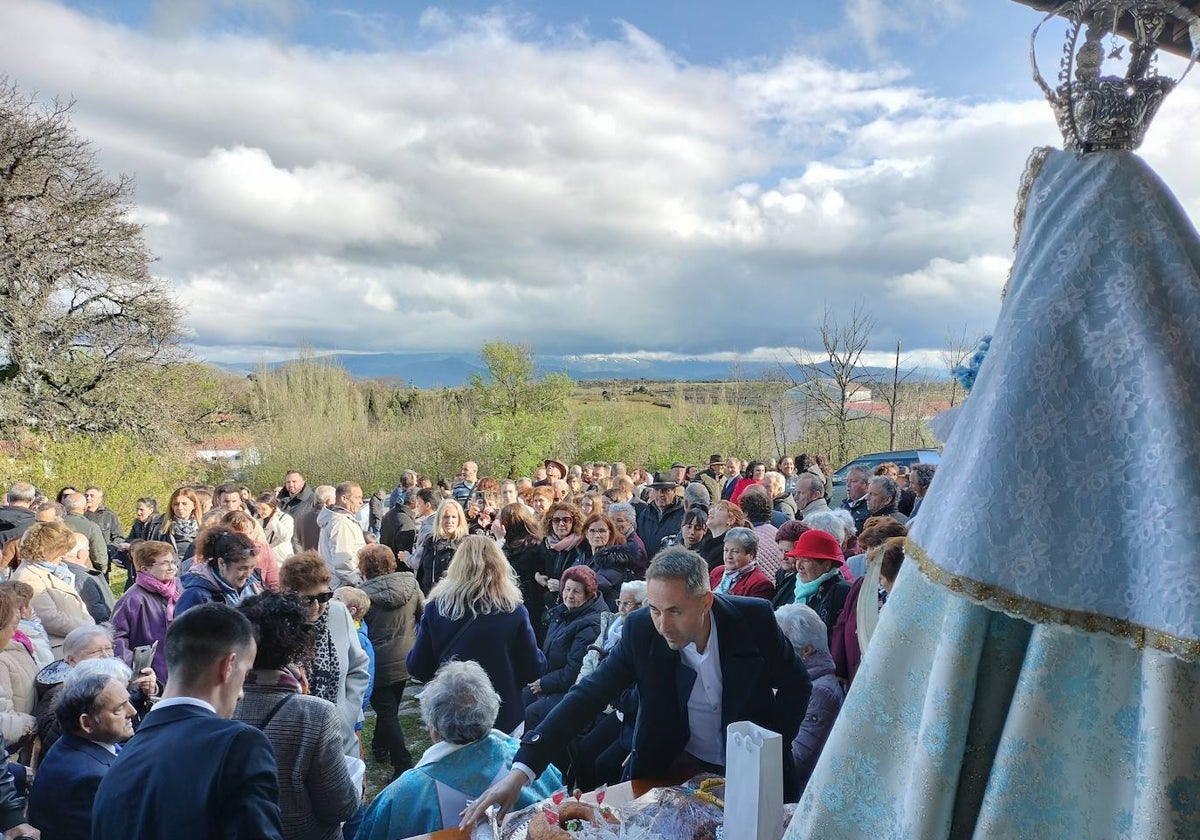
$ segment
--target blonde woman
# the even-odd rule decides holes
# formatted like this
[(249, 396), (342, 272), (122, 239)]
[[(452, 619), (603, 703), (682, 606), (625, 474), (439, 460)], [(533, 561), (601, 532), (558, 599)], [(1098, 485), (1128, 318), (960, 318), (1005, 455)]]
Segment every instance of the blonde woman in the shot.
[(34, 523), (21, 539), (20, 554), (21, 562), (12, 576), (12, 580), (25, 582), (35, 591), (30, 603), (32, 608), (44, 627), (55, 658), (61, 658), (63, 641), (72, 630), (95, 623), (75, 588), (73, 574), (62, 561), (75, 547), (75, 534), (61, 522)]
[(522, 688), (540, 677), (546, 668), (546, 660), (538, 647), (528, 613), (523, 605), (516, 575), (496, 543), (485, 536), (471, 535), (463, 538), (450, 563), (445, 575), (430, 593), (413, 647), (407, 658), (408, 671), (413, 677), (426, 682), (432, 679), (439, 666), (450, 659), (475, 660), (484, 668), (501, 698), (501, 704), (494, 728), (511, 734), (523, 723), (524, 715)]
[(435, 512), (432, 531), (425, 539), (420, 552), (421, 566), (418, 572), (418, 576), (422, 591), (428, 594), (445, 574), (453, 556), (468, 533), (469, 524), (464, 510), (460, 504), (452, 498), (447, 498), (440, 503)]

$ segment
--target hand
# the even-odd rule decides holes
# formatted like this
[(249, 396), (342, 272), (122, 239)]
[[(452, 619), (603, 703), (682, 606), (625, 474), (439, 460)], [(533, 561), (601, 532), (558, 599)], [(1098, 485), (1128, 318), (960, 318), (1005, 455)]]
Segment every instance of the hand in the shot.
[(535, 582), (539, 585), (543, 587), (547, 587), (548, 583), (547, 577), (539, 572), (535, 574)]
[(3, 836), (5, 840), (16, 840), (16, 838), (27, 837), (32, 838), (35, 840), (40, 840), (41, 836), (40, 831), (27, 823), (23, 823), (5, 832)]
[(499, 806), (496, 822), (501, 822), (516, 802), (527, 780), (526, 776), (520, 769), (513, 769), (507, 776), (487, 789), (463, 811), (460, 829), (468, 831), (486, 815), (487, 809), (493, 805)]
[(542, 692), (539, 677), (539, 679), (532, 682), (527, 685), (531, 692), (535, 694), (541, 694)]
[(158, 689), (157, 681), (154, 672), (152, 668), (147, 667), (142, 670), (139, 676), (132, 681), (133, 685), (141, 689), (148, 697), (157, 695)]
[(556, 579), (549, 579), (548, 577), (546, 584), (547, 588), (552, 592), (557, 592), (561, 589), (561, 584), (560, 580)]

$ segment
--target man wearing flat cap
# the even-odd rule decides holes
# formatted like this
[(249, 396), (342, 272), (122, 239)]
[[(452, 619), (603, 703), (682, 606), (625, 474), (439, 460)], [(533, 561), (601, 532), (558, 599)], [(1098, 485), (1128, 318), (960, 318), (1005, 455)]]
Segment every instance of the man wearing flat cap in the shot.
[(717, 502), (721, 497), (721, 492), (723, 488), (724, 460), (720, 454), (711, 454), (708, 460), (707, 468), (699, 473), (698, 480), (702, 482), (708, 490), (711, 499)]

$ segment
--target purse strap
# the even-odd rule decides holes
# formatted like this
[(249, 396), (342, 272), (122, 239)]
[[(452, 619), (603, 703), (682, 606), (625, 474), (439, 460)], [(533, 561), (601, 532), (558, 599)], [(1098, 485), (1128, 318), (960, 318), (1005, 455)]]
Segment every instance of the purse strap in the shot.
[(451, 658), (451, 653), (455, 645), (475, 621), (478, 615), (474, 614), (454, 635), (450, 640), (439, 660), (439, 665), (444, 663)]
[(293, 697), (298, 696), (294, 693), (290, 692), (274, 705), (263, 720), (255, 726), (263, 732), (275, 716)]

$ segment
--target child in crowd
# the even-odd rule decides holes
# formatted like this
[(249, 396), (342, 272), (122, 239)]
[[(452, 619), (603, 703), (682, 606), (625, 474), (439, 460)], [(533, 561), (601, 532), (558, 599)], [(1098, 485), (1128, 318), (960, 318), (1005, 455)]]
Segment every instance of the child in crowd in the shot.
[[(372, 693), (375, 677), (375, 658), (373, 646), (369, 640), (366, 627), (363, 620), (371, 605), (368, 595), (355, 587), (347, 586), (336, 588), (334, 598), (342, 603), (347, 609), (354, 620), (359, 641), (368, 658), (370, 679), (363, 701), (363, 711), (366, 712)], [(361, 721), (356, 726), (356, 731), (361, 731), (363, 725)]]

